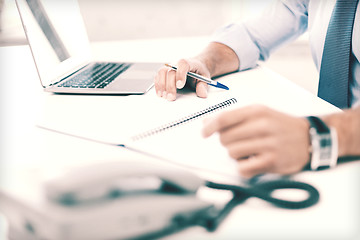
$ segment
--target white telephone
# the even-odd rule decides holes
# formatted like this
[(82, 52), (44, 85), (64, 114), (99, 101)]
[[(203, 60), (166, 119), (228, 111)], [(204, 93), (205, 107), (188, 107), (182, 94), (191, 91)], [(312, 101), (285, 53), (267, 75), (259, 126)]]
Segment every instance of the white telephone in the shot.
[(123, 162), (119, 161), (97, 164), (73, 169), (47, 181), (44, 185), (44, 192), (48, 203), (44, 207), (46, 214), (39, 216), (28, 215), (26, 229), (11, 229), (9, 236), (19, 236), (23, 239), (25, 231), (27, 239), (108, 239), (149, 239), (177, 231), (192, 225), (200, 218), (207, 215), (215, 210), (213, 204), (203, 201), (196, 197), (196, 191), (206, 182), (197, 176), (187, 171), (174, 167), (167, 167), (137, 162)]
[[(46, 182), (44, 186), (45, 198), (42, 208), (37, 211), (12, 209), (19, 214), (10, 223), (10, 231), (9, 236), (13, 239), (88, 239), (152, 239), (196, 225), (204, 227), (209, 231), (214, 231), (232, 209), (250, 197), (258, 197), (279, 207), (291, 209), (299, 209), (308, 207), (318, 203), (319, 193), (313, 186), (305, 183), (283, 179), (255, 183), (246, 186), (222, 184), (204, 180), (193, 174), (180, 168), (159, 166), (141, 162), (118, 162), (104, 163), (77, 168), (52, 179)], [(211, 203), (199, 199), (196, 194), (201, 186), (233, 192), (233, 198), (221, 208), (217, 208)], [(271, 192), (282, 189), (295, 189), (304, 191), (308, 193), (308, 198), (296, 201), (273, 197)], [(26, 218), (25, 224), (18, 224), (20, 215)]]

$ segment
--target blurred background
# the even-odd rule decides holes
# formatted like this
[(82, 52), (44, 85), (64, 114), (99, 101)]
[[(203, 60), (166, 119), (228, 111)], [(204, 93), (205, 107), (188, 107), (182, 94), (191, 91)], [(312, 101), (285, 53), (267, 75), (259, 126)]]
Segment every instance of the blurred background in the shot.
[[(269, 0), (185, 0), (179, 1), (169, 0), (78, 0), (89, 37), (91, 42), (142, 39), (209, 36), (219, 27), (232, 21), (241, 21), (258, 14), (273, 1)], [(272, 69), (310, 91), (316, 94), (318, 74), (312, 61), (307, 34), (305, 34), (296, 41), (276, 51), (264, 65)], [(14, 0), (0, 0), (0, 46), (22, 45), (27, 44)]]

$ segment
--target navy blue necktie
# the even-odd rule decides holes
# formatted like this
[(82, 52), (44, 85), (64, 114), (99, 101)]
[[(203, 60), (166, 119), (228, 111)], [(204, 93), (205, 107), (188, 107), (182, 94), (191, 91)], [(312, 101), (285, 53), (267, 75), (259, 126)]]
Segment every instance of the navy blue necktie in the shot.
[(336, 4), (331, 17), (325, 41), (320, 71), (320, 75), (318, 92), (318, 96), (340, 108), (348, 108), (350, 103), (349, 94), (350, 64), (352, 30), (353, 28), (356, 8), (359, 0), (337, 0)]

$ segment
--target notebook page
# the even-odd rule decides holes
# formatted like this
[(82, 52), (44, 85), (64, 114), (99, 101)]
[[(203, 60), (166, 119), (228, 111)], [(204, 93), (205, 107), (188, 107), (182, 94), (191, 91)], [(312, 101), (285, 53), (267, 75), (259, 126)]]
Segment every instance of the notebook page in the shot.
[(126, 147), (157, 157), (170, 162), (184, 166), (207, 171), (213, 173), (224, 175), (228, 175), (230, 177), (238, 177), (236, 165), (236, 161), (230, 158), (226, 150), (220, 143), (218, 135), (216, 134), (208, 138), (204, 138), (201, 133), (203, 125), (204, 118), (214, 115), (221, 111), (234, 107), (237, 105), (233, 103), (226, 107), (217, 109), (217, 111), (212, 112), (174, 126), (174, 125), (170, 123), (171, 128), (163, 129), (161, 125), (157, 130), (145, 132), (143, 134), (135, 135), (129, 142), (125, 143)]
[(229, 91), (213, 89), (209, 95), (209, 97), (205, 99), (197, 97), (194, 92), (179, 93), (177, 101), (171, 102), (157, 96), (153, 90), (144, 95), (116, 96), (89, 96), (71, 95), (64, 97), (61, 95), (47, 95), (42, 102), (43, 105), (37, 120), (37, 125), (63, 132), (91, 139), (112, 143), (121, 144), (135, 134), (145, 131), (185, 116), (191, 113), (199, 111), (218, 102), (218, 97), (229, 94)]

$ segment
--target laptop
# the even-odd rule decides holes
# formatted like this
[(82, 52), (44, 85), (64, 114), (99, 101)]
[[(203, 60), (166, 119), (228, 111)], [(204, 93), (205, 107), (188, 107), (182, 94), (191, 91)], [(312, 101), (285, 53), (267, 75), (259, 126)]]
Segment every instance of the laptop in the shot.
[(85, 27), (77, 0), (56, 1), (52, 0), (16, 0), (16, 4), (33, 57), (41, 83), (45, 91), (57, 93), (86, 94), (143, 94), (149, 90), (153, 85), (153, 80), (157, 70), (163, 65), (160, 63), (138, 62), (134, 63), (126, 62), (100, 62), (92, 61), (90, 46)]

